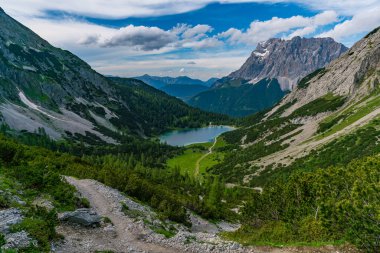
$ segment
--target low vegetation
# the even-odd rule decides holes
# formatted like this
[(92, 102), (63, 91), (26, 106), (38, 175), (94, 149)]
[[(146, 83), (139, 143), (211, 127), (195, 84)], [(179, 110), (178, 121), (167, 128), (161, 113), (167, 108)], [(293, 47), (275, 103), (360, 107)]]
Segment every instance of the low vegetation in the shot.
[(316, 70), (315, 71), (303, 78), (298, 82), (297, 87), (300, 89), (304, 89), (308, 87), (309, 85), (309, 83), (314, 77), (319, 76), (320, 79), (326, 72), (326, 70), (325, 68), (321, 68)]
[(243, 209), (243, 227), (235, 233), (226, 234), (226, 237), (235, 239), (245, 244), (281, 244), (335, 242), (343, 239), (368, 252), (377, 252), (379, 248), (379, 240), (380, 228), (379, 224), (380, 206), (379, 188), (380, 174), (380, 158), (376, 156), (353, 161), (345, 166), (335, 166), (308, 172), (297, 172), (286, 178), (279, 178), (268, 184), (262, 194), (256, 193)]
[(334, 111), (340, 107), (345, 103), (345, 97), (340, 96), (336, 96), (330, 93), (326, 95), (316, 99), (313, 101), (295, 110), (291, 115), (291, 117), (296, 117), (313, 116), (321, 112)]

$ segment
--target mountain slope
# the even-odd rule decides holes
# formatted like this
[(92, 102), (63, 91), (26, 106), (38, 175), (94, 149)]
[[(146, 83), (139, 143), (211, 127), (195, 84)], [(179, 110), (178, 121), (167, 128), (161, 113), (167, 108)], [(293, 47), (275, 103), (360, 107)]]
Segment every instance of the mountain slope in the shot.
[[(190, 122), (196, 125), (218, 120), (221, 116), (211, 115), (189, 107), (182, 102), (154, 89), (145, 88), (146, 92), (142, 96), (137, 89), (138, 85), (145, 86), (140, 82), (128, 79), (129, 88), (124, 88), (96, 72), (86, 63), (67, 51), (55, 48), (28, 29), (1, 11), (0, 16), (0, 103), (1, 121), (17, 131), (25, 130), (33, 133), (40, 128), (44, 128), (46, 133), (54, 139), (69, 138), (79, 139), (84, 136), (104, 142), (116, 143), (117, 136), (127, 134), (143, 136), (161, 132), (170, 127), (178, 127)], [(174, 115), (164, 115), (158, 111), (157, 103), (166, 108), (175, 108), (181, 112)], [(142, 114), (137, 109), (142, 98), (147, 99), (146, 106), (151, 114)], [(147, 97), (152, 97), (153, 101), (148, 101)]]
[[(230, 144), (229, 149), (238, 151), (230, 154), (223, 163), (213, 168), (213, 172), (224, 175), (232, 182), (237, 182), (253, 186), (263, 185), (274, 178), (296, 170), (314, 170), (332, 165), (345, 165), (354, 159), (365, 156), (378, 154), (380, 150), (378, 144), (380, 136), (379, 128), (380, 124), (380, 89), (379, 85), (380, 73), (380, 30), (376, 29), (354, 45), (349, 51), (323, 69), (313, 73), (301, 80), (300, 85), (288, 95), (276, 106), (267, 113), (260, 113), (245, 119), (245, 126), (235, 131), (224, 134), (224, 139)], [(236, 168), (232, 172), (231, 167)]]
[(209, 89), (209, 87), (202, 85), (190, 84), (170, 84), (172, 85), (167, 85), (161, 88), (161, 90), (165, 92), (167, 94), (178, 98), (184, 101), (186, 101), (190, 99), (194, 96)]
[(276, 79), (268, 80), (270, 79), (263, 79), (254, 85), (250, 84), (244, 84), (237, 87), (230, 87), (214, 89), (201, 93), (195, 96), (188, 102), (189, 104), (207, 111), (215, 112), (232, 115), (233, 116), (245, 116), (269, 108), (275, 104), (286, 94), (282, 91), (278, 82)]

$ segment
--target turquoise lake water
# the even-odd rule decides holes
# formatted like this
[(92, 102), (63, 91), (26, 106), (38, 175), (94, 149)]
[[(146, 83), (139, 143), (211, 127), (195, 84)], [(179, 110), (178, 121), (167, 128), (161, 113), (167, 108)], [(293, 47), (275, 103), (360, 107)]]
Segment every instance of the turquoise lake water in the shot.
[(188, 129), (170, 131), (160, 136), (160, 141), (169, 145), (174, 146), (184, 146), (196, 143), (212, 142), (220, 134), (236, 129), (230, 126), (208, 126), (208, 127)]

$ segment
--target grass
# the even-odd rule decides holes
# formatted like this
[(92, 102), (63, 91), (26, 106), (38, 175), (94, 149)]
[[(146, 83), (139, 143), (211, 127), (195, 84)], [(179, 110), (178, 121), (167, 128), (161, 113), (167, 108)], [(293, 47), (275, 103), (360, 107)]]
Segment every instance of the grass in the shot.
[(192, 147), (186, 148), (183, 154), (168, 160), (167, 163), (168, 167), (174, 169), (175, 167), (179, 167), (180, 169), (181, 174), (185, 174), (187, 173), (190, 175), (194, 175), (195, 172), (196, 162), (203, 155), (205, 151), (201, 149)]
[(326, 69), (324, 68), (320, 68), (322, 69), (318, 69), (305, 77), (302, 79), (300, 81), (297, 86), (299, 88), (304, 89), (308, 87), (309, 85), (310, 80), (314, 78), (316, 76), (320, 74), (320, 78), (321, 77), (326, 73)]
[[(195, 169), (197, 160), (201, 158), (204, 154), (208, 152), (208, 150), (212, 145), (213, 143), (209, 142), (205, 143), (192, 144), (187, 146), (183, 154), (168, 160), (167, 164), (169, 168), (174, 169), (177, 165), (180, 169), (181, 174), (185, 174), (194, 175), (195, 173)], [(207, 169), (208, 169), (217, 164), (221, 162), (224, 158), (224, 152), (218, 152), (218, 149), (225, 147), (227, 144), (225, 140), (221, 137), (219, 137), (213, 149), (213, 153), (204, 158), (200, 163), (200, 169), (199, 174), (201, 175), (207, 173)]]
[(222, 136), (219, 136), (217, 139), (217, 141), (214, 147), (214, 150), (216, 150), (223, 147), (227, 146), (227, 143)]
[(221, 162), (224, 158), (224, 153), (220, 152), (213, 152), (213, 153), (204, 158), (201, 162), (200, 165), (199, 171), (200, 175), (205, 174), (207, 173), (207, 169), (208, 169)]
[(317, 137), (317, 139), (321, 139), (325, 137), (329, 136), (343, 129), (348, 126), (367, 115), (380, 106), (380, 97), (379, 95), (369, 100), (362, 106), (352, 106), (347, 109), (334, 117), (330, 117), (320, 123), (320, 128), (324, 124), (331, 124), (331, 127), (326, 131)]
[(162, 227), (157, 227), (159, 228), (153, 227), (151, 227), (152, 230), (157, 233), (160, 234), (164, 235), (166, 238), (170, 238), (176, 235), (176, 231), (168, 230)]
[(256, 229), (255, 228), (241, 229), (234, 232), (222, 232), (220, 235), (223, 239), (235, 241), (243, 245), (248, 246), (262, 246), (283, 247), (287, 246), (290, 247), (297, 246), (320, 247), (328, 245), (341, 246), (346, 245), (346, 241), (342, 240), (313, 240), (313, 238), (309, 238), (309, 240), (304, 240), (295, 238), (291, 234), (285, 227), (278, 227), (264, 228), (264, 227)]
[(345, 103), (345, 97), (340, 96), (336, 96), (331, 93), (326, 94), (326, 95), (316, 99), (305, 105), (295, 110), (291, 115), (293, 117), (298, 117), (313, 116), (321, 112), (334, 111), (340, 107)]

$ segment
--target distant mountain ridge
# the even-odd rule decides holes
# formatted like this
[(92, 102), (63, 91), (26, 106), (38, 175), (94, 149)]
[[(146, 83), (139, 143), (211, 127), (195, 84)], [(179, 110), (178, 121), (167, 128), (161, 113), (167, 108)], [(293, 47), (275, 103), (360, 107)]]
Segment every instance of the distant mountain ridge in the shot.
[(163, 91), (169, 95), (176, 97), (183, 100), (183, 101), (187, 101), (193, 97), (201, 92), (208, 90), (211, 85), (215, 84), (213, 83), (219, 79), (215, 78), (211, 78), (207, 81), (203, 81), (198, 79), (194, 79), (186, 76), (172, 77), (167, 77), (151, 76), (145, 73), (145, 75), (134, 78), (142, 81), (150, 85), (155, 88)]
[[(245, 116), (268, 108), (280, 101), (287, 91), (292, 90), (301, 79), (308, 74), (324, 66), (337, 58), (343, 53), (347, 51), (346, 47), (330, 38), (307, 38), (295, 37), (290, 40), (286, 40), (275, 38), (259, 43), (257, 47), (239, 70), (233, 72), (227, 76), (215, 81), (211, 90), (200, 93), (190, 100), (189, 104), (198, 108), (209, 111), (229, 114), (231, 116)], [(255, 89), (248, 86), (260, 84), (262, 80), (273, 80), (277, 81), (282, 91), (271, 94), (273, 87), (268, 85), (267, 89)], [(240, 97), (235, 95), (236, 92), (242, 92)], [(206, 103), (206, 101), (212, 101), (212, 105)], [(230, 106), (235, 103), (236, 109)], [(251, 107), (254, 103), (257, 106)], [(228, 91), (222, 89), (229, 89), (229, 93)]]
[(168, 76), (163, 77), (157, 76), (153, 76), (146, 74), (142, 76), (132, 77), (136, 79), (140, 80), (158, 89), (160, 89), (165, 86), (170, 85), (176, 84), (187, 85), (203, 85), (208, 87), (212, 85), (217, 79), (218, 78), (211, 78), (207, 81), (203, 81), (198, 79), (194, 79), (187, 76), (170, 77)]
[(336, 42), (330, 38), (302, 38), (297, 36), (290, 40), (286, 40), (277, 38), (273, 38), (258, 44), (256, 48), (240, 69), (231, 73), (227, 78), (236, 79), (243, 79), (248, 80), (251, 84), (265, 78), (276, 78), (279, 82), (283, 90), (292, 90), (299, 80), (315, 70), (323, 67), (340, 56), (343, 53), (347, 51), (347, 47), (340, 43)]

